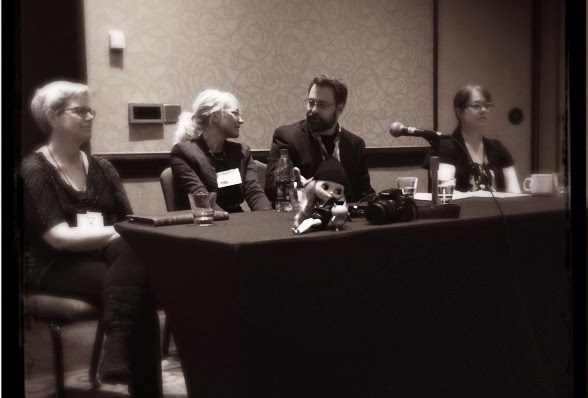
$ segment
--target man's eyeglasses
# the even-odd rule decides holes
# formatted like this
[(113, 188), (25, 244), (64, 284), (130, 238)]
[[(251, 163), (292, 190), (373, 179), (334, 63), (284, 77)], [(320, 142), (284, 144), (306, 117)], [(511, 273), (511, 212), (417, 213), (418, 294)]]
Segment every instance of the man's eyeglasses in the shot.
[(487, 103), (483, 104), (477, 104), (467, 105), (464, 107), (469, 108), (476, 112), (480, 112), (484, 107), (487, 111), (491, 111), (493, 107), (493, 104), (491, 103)]
[(95, 117), (96, 113), (96, 111), (90, 108), (84, 107), (73, 107), (71, 108), (67, 108), (57, 111), (57, 113), (66, 112), (64, 111), (69, 111), (76, 114), (77, 115), (82, 118), (86, 118), (89, 113), (92, 117)]
[(308, 109), (313, 109), (316, 105), (317, 109), (320, 109), (325, 110), (332, 106), (336, 104), (337, 103), (330, 103), (323, 101), (318, 101), (311, 99), (306, 99), (305, 101)]

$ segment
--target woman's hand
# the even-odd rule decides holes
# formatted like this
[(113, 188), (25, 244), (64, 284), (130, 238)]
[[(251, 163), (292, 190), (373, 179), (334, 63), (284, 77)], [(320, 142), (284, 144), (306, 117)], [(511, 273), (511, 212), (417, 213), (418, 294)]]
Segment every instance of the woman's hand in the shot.
[(91, 227), (70, 227), (65, 221), (53, 227), (44, 233), (42, 237), (47, 243), (57, 250), (80, 251), (88, 251), (102, 248), (121, 236), (115, 231), (113, 226)]
[(456, 167), (453, 165), (445, 163), (440, 163), (439, 165), (438, 176), (438, 180), (447, 181), (455, 178), (456, 171)]

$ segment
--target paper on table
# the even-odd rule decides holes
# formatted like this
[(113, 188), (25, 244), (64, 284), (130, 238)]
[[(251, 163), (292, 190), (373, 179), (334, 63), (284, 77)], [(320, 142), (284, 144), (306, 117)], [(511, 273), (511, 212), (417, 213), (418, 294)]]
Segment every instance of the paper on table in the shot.
[[(458, 200), (473, 197), (480, 197), (489, 198), (493, 196), (489, 191), (485, 191), (479, 190), (480, 191), (468, 192), (454, 191), (453, 196), (453, 200)], [(494, 197), (499, 198), (521, 197), (526, 196), (530, 196), (530, 194), (526, 194), (499, 192), (494, 192)], [(415, 200), (432, 201), (432, 193), (415, 193), (414, 198)]]

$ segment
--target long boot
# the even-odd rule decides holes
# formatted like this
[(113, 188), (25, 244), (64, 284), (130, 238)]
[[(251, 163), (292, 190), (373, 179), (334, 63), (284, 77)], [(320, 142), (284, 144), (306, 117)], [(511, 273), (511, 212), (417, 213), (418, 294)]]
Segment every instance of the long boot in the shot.
[(99, 369), (99, 374), (102, 382), (108, 384), (128, 384), (131, 376), (129, 364), (129, 337), (134, 324), (141, 309), (141, 304), (144, 293), (142, 289), (132, 286), (114, 286), (105, 289), (105, 298), (103, 319), (106, 337), (104, 345), (104, 351), (101, 363)]

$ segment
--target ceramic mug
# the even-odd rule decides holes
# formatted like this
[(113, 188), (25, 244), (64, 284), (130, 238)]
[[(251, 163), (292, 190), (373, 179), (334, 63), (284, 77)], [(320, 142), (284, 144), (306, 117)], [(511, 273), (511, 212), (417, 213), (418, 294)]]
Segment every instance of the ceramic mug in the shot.
[(526, 178), (523, 183), (523, 189), (527, 192), (531, 192), (532, 195), (548, 195), (552, 194), (553, 188), (553, 178), (552, 174), (532, 174), (530, 178)]

